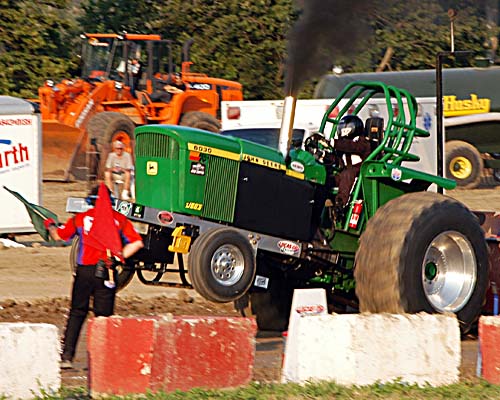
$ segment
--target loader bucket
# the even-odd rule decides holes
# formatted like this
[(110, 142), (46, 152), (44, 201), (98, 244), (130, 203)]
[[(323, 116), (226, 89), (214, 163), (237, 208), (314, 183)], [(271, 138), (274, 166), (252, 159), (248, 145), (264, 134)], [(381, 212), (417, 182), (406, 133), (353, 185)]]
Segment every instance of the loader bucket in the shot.
[(72, 127), (54, 120), (52, 121), (42, 121), (42, 131), (43, 135), (42, 142), (42, 180), (68, 181), (74, 178), (79, 179), (86, 179), (86, 130)]

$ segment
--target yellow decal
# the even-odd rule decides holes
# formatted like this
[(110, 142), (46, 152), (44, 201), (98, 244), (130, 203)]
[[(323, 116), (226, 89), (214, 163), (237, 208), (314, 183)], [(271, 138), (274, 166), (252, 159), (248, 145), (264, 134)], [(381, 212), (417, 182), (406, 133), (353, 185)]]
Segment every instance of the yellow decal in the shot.
[(158, 174), (158, 163), (155, 161), (147, 161), (146, 167), (146, 171), (147, 175), (151, 175), (153, 176)]
[(289, 169), (286, 170), (286, 175), (299, 179), (303, 180), (304, 178), (304, 174), (302, 173), (297, 172)]
[(281, 170), (285, 170), (286, 166), (278, 162), (273, 161), (266, 159), (247, 154), (243, 154), (243, 161), (245, 161), (256, 164), (275, 169)]
[(193, 143), (188, 143), (188, 150), (197, 152), (216, 156), (228, 159), (239, 161), (241, 160), (260, 165), (270, 168), (281, 170), (286, 170), (286, 166), (278, 162), (262, 158), (247, 154), (243, 154), (241, 159), (239, 154), (215, 148), (208, 146), (201, 145)]
[(201, 153), (212, 155), (228, 159), (240, 161), (240, 156), (239, 154), (223, 150), (218, 149), (211, 147), (197, 144), (193, 143), (188, 143), (188, 149), (191, 151), (195, 151)]
[(475, 94), (471, 94), (469, 99), (459, 99), (455, 96), (443, 96), (443, 111), (445, 117), (457, 116), (461, 116), (473, 114), (488, 113), (490, 109), (491, 100), (487, 98), (480, 98)]
[(201, 210), (203, 205), (199, 203), (193, 202), (186, 202), (185, 204), (185, 208), (188, 209), (199, 211)]

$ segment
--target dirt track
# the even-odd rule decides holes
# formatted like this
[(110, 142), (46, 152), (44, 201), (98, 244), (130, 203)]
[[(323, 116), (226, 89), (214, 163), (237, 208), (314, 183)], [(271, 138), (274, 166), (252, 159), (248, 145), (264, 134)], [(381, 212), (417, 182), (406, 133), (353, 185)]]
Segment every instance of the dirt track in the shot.
[[(44, 322), (56, 324), (62, 331), (68, 309), (71, 280), (69, 265), (69, 247), (52, 247), (42, 242), (38, 235), (23, 235), (16, 237), (18, 242), (25, 244), (27, 248), (0, 248), (0, 322), (15, 321)], [(169, 313), (176, 315), (238, 315), (230, 304), (221, 305), (205, 301), (192, 290), (151, 287), (144, 285), (135, 278), (131, 284), (118, 295), (116, 311), (117, 315), (147, 315)], [(281, 338), (260, 333), (257, 342), (257, 350), (254, 379), (261, 382), (278, 381), (280, 372), (282, 343)], [(86, 191), (85, 185), (78, 183), (65, 184), (59, 183), (45, 183), (43, 187), (43, 205), (57, 213), (62, 221), (70, 215), (65, 213), (65, 204), (67, 196), (83, 196)], [(500, 210), (500, 189), (486, 187), (482, 189), (463, 191), (455, 191), (448, 194), (462, 201), (474, 210)], [(63, 384), (70, 386), (84, 386), (86, 382), (86, 353), (84, 337), (80, 342), (76, 358), (76, 370), (63, 372)], [(477, 342), (473, 337), (462, 342), (463, 354), (461, 373), (463, 378), (474, 379), (477, 353)]]

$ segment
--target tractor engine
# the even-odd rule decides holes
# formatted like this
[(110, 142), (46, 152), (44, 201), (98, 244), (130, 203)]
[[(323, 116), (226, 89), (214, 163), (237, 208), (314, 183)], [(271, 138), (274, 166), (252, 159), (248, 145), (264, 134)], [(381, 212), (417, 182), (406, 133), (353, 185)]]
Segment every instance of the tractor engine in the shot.
[[(317, 163), (312, 155), (302, 150), (296, 151), (290, 168), (285, 162), (285, 158), (276, 150), (240, 139), (222, 136), (191, 128), (165, 125), (156, 126), (152, 125), (136, 129), (136, 151), (137, 203), (144, 204), (166, 212), (192, 215), (203, 219), (269, 235), (305, 241), (311, 240), (318, 226), (326, 195), (324, 184), (326, 176), (325, 168)], [(176, 225), (173, 219), (168, 225), (172, 227)]]

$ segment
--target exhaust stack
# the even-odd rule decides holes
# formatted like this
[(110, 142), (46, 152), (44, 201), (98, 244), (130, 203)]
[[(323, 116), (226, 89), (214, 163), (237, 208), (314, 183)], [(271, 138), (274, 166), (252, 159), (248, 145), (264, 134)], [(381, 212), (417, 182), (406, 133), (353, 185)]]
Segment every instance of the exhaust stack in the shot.
[(284, 100), (283, 112), (282, 121), (279, 137), (279, 150), (283, 155), (286, 158), (288, 154), (288, 150), (291, 144), (294, 121), (295, 112), (297, 99), (293, 96), (286, 96)]

